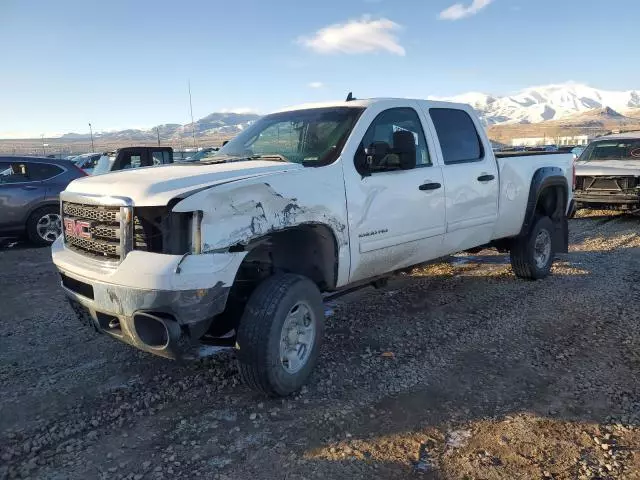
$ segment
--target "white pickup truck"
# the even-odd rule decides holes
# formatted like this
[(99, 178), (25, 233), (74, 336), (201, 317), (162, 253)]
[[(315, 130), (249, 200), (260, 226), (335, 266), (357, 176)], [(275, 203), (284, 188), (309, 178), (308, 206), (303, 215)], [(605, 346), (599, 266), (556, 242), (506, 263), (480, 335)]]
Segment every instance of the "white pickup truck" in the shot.
[(308, 105), (264, 116), (205, 162), (143, 168), (73, 181), (60, 196), (65, 233), (52, 245), (52, 258), (61, 275), (63, 288), (78, 315), (98, 330), (153, 354), (179, 359), (205, 355), (223, 346), (236, 349), (243, 380), (254, 389), (274, 395), (287, 395), (303, 385), (316, 363), (323, 335), (323, 299), (365, 284), (379, 286), (387, 276), (450, 254), (479, 247), (491, 247), (510, 252), (513, 269), (518, 278), (539, 279), (549, 274), (556, 252), (567, 252), (568, 239), (567, 213), (572, 203), (573, 156), (569, 155), (521, 156), (497, 159), (473, 109), (466, 105), (407, 99), (348, 100), (344, 102)]

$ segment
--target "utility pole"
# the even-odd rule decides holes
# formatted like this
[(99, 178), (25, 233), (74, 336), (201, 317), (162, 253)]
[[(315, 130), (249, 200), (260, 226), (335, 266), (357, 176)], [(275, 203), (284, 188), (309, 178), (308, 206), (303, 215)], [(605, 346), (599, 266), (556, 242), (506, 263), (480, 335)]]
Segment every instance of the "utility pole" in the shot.
[(42, 145), (43, 151), (43, 156), (46, 157), (46, 152), (45, 145), (46, 145), (44, 141), (44, 134), (41, 134)]
[(190, 83), (190, 79), (188, 82), (189, 97), (190, 109), (191, 122), (192, 132), (193, 144), (194, 148), (196, 148), (195, 127), (193, 115), (192, 102), (191, 92)]
[(157, 141), (159, 147), (160, 145), (160, 138), (159, 127), (156, 127), (157, 137)]
[(95, 151), (94, 148), (94, 143), (92, 130), (92, 126), (90, 122), (88, 124), (90, 129), (91, 145), (91, 152), (93, 153)]

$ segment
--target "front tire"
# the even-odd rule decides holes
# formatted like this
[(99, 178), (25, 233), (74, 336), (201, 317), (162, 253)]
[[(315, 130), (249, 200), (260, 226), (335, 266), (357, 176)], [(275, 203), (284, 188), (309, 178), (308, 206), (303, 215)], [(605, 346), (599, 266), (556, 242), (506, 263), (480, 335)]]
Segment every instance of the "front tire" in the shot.
[(538, 217), (528, 236), (516, 239), (514, 244), (510, 252), (510, 257), (512, 268), (516, 276), (520, 278), (534, 280), (542, 279), (548, 276), (551, 270), (555, 255), (553, 248), (553, 238), (554, 226), (550, 217)]
[(324, 332), (324, 311), (321, 293), (315, 284), (306, 277), (292, 274), (279, 274), (263, 281), (252, 294), (247, 303), (238, 328), (236, 347), (240, 373), (243, 380), (249, 387), (259, 392), (274, 396), (286, 396), (296, 391), (304, 385), (317, 363)]
[(62, 233), (62, 223), (59, 208), (54, 206), (47, 206), (35, 210), (28, 218), (26, 226), (27, 235), (30, 242), (39, 246), (47, 246), (52, 244)]

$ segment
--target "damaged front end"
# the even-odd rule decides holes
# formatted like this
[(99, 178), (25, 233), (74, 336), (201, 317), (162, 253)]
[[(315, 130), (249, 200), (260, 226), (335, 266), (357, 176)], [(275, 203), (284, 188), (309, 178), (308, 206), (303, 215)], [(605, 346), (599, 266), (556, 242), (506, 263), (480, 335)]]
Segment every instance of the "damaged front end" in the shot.
[(578, 208), (628, 210), (636, 210), (640, 208), (640, 176), (628, 175), (611, 176), (597, 175), (577, 175), (574, 196)]
[(144, 351), (167, 358), (177, 360), (192, 359), (210, 355), (218, 351), (232, 348), (232, 339), (223, 338), (217, 339), (206, 335), (215, 316), (224, 310), (229, 290), (220, 283), (212, 288), (176, 291), (156, 291), (135, 289), (82, 280), (67, 273), (61, 273), (62, 284), (70, 304), (79, 319), (99, 332), (104, 333)]

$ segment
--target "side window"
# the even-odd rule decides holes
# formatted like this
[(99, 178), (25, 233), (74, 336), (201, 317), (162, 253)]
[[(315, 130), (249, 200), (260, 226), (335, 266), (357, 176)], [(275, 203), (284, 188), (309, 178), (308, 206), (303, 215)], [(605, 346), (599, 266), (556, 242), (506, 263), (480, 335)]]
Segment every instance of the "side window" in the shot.
[(160, 165), (164, 163), (163, 160), (163, 152), (161, 151), (153, 151), (152, 154), (152, 165)]
[(11, 163), (7, 162), (8, 163), (0, 163), (0, 184), (20, 183), (29, 182), (30, 180), (27, 173), (27, 164), (18, 162)]
[(422, 126), (417, 113), (411, 108), (393, 108), (380, 113), (374, 120), (366, 132), (358, 149), (355, 161), (356, 167), (360, 172), (366, 162), (366, 169), (373, 173), (377, 172), (428, 166), (432, 165)]
[(55, 165), (50, 164), (38, 163), (29, 163), (27, 167), (28, 171), (27, 172), (30, 180), (35, 181), (42, 181), (47, 180), (63, 172), (63, 169)]
[(137, 154), (129, 154), (123, 158), (121, 164), (121, 169), (125, 169), (138, 168), (141, 166), (141, 155)]
[(159, 165), (166, 164), (170, 163), (169, 157), (169, 152), (165, 151), (155, 151), (153, 152), (152, 153), (152, 165)]
[(472, 119), (466, 112), (462, 110), (442, 108), (433, 108), (429, 110), (440, 144), (442, 150), (443, 158), (445, 164), (451, 164), (480, 161), (484, 156), (483, 148), (478, 134)]

